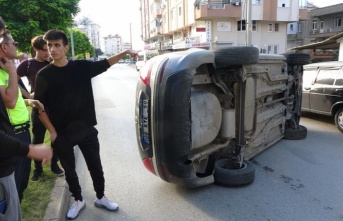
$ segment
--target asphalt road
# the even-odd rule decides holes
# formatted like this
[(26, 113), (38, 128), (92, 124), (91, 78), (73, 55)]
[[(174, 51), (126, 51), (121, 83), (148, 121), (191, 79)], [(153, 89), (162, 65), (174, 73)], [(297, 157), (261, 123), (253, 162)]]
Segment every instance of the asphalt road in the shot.
[(93, 203), (95, 196), (90, 176), (82, 156), (78, 149), (77, 168), (87, 206), (76, 220), (89, 221), (165, 221), (181, 221), (185, 220), (204, 221), (215, 220), (238, 221), (328, 221), (343, 220), (343, 180), (341, 176), (343, 164), (343, 135), (336, 128), (331, 118), (306, 113), (300, 122), (308, 128), (308, 136), (305, 140), (297, 141), (282, 140), (262, 153), (252, 159), (256, 167), (256, 179), (252, 184), (245, 187), (231, 188), (213, 185), (195, 189), (188, 189), (165, 182), (153, 175), (144, 168), (138, 152), (135, 135), (134, 118), (135, 91), (138, 74), (132, 66), (119, 64), (114, 66), (105, 73), (95, 78), (93, 82), (98, 122), (99, 137), (101, 145), (101, 154), (106, 182), (106, 195), (119, 204), (119, 210), (115, 212), (109, 212), (95, 207)]

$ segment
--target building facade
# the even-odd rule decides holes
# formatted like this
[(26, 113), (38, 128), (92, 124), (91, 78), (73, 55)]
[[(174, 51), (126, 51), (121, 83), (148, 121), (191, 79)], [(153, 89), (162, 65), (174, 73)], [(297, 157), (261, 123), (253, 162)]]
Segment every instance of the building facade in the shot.
[(105, 55), (110, 56), (118, 53), (122, 51), (121, 44), (122, 44), (122, 40), (121, 36), (117, 35), (114, 36), (110, 35), (106, 37), (104, 37), (104, 44), (105, 48), (104, 53)]
[[(302, 51), (309, 53), (312, 59), (312, 61), (316, 62), (320, 61), (337, 60), (339, 52), (339, 46), (343, 39), (341, 38), (337, 39), (335, 43), (324, 46), (318, 43), (327, 41), (331, 42), (330, 38), (335, 36), (343, 31), (343, 3), (321, 8), (313, 7), (308, 13), (308, 20), (304, 21), (300, 24), (294, 24), (294, 33), (289, 33), (289, 44), (290, 48), (304, 48), (300, 45), (308, 45), (307, 49)], [(301, 44), (294, 44), (295, 40), (303, 42)], [(309, 46), (313, 45), (313, 47)]]
[[(213, 48), (227, 46), (241, 46), (246, 45), (247, 40), (246, 35), (246, 23), (247, 17), (245, 1), (237, 0), (148, 0), (140, 0), (141, 8), (142, 39), (145, 43), (145, 49), (157, 49), (161, 51), (172, 50), (184, 50), (195, 47), (206, 48)], [(287, 24), (291, 22), (295, 22), (299, 20), (299, 16), (303, 13), (299, 5), (299, 0), (252, 0), (251, 16), (252, 20), (251, 29), (251, 41), (253, 45), (259, 48), (261, 52), (268, 53), (279, 54), (287, 51)]]
[(100, 41), (100, 27), (99, 25), (94, 23), (88, 18), (83, 18), (78, 21), (77, 22), (77, 28), (81, 31), (85, 33), (89, 39), (91, 44), (93, 45), (95, 49), (99, 49), (101, 48)]

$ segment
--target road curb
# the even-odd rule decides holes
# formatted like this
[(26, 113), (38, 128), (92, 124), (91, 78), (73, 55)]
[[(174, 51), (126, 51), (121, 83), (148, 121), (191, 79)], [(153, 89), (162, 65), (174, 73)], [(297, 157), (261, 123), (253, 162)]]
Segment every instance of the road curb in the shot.
[(64, 176), (60, 177), (57, 177), (55, 183), (54, 187), (51, 194), (50, 201), (46, 210), (45, 213), (43, 220), (46, 221), (65, 221), (65, 215), (67, 211), (70, 196), (69, 195), (69, 189)]

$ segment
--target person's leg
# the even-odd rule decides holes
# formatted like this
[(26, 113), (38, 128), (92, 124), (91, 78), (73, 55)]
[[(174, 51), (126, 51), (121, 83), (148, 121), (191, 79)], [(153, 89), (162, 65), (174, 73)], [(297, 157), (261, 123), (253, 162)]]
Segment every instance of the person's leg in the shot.
[(55, 155), (56, 153), (60, 160), (60, 162), (65, 171), (65, 178), (69, 186), (69, 190), (72, 194), (72, 195), (75, 199), (76, 200), (80, 200), (82, 201), (81, 189), (76, 171), (75, 164), (74, 145), (67, 137), (62, 135), (58, 135), (55, 141), (52, 145), (54, 149)]
[[(44, 142), (44, 139), (46, 130), (45, 126), (41, 123), (40, 118), (39, 120), (38, 110), (34, 109), (33, 108), (31, 116), (32, 126), (32, 132), (33, 136), (32, 141), (33, 144), (40, 144)], [(34, 160), (34, 171), (33, 175), (31, 179), (34, 181), (38, 180), (41, 175), (43, 171), (42, 165), (42, 161), (40, 161)]]
[(93, 127), (88, 131), (88, 136), (84, 139), (79, 144), (80, 149), (85, 159), (87, 166), (92, 178), (94, 189), (96, 193), (96, 198), (94, 204), (96, 207), (103, 208), (109, 211), (115, 211), (118, 209), (118, 205), (107, 198), (104, 194), (104, 188), (105, 182), (104, 175), (101, 162), (99, 149), (100, 151), (99, 141), (97, 136), (99, 132)]
[(105, 182), (104, 175), (101, 162), (99, 150), (100, 146), (99, 145), (99, 141), (97, 135), (98, 135), (98, 131), (93, 127), (88, 131), (88, 136), (84, 139), (78, 144), (81, 151), (84, 157), (87, 166), (91, 176), (93, 183), (94, 189), (96, 193), (97, 198), (100, 199), (104, 196), (104, 186)]
[(15, 183), (14, 174), (13, 172), (11, 175), (1, 178), (0, 179), (0, 191), (3, 191), (3, 193), (6, 198), (6, 210), (4, 214), (0, 214), (0, 221), (20, 221), (21, 219), (21, 213), (19, 200)]
[[(22, 201), (23, 197), (23, 193), (25, 189), (26, 189), (28, 184), (31, 166), (31, 159), (26, 157), (21, 156), (17, 156), (19, 157), (16, 157), (15, 168), (15, 177), (16, 185), (20, 202)], [(16, 138), (27, 144), (31, 143), (30, 134), (29, 130), (26, 131), (18, 134), (16, 134)]]
[(81, 188), (76, 171), (75, 165), (74, 144), (68, 138), (64, 136), (58, 135), (55, 141), (52, 146), (53, 146), (55, 152), (59, 158), (62, 165), (65, 171), (65, 177), (67, 182), (69, 186), (69, 190), (72, 194), (75, 200), (75, 201), (68, 210), (66, 215), (67, 219), (74, 219), (78, 216), (80, 211), (84, 208), (86, 204), (82, 197), (81, 192)]
[[(39, 114), (37, 109), (33, 109), (32, 114), (32, 118), (31, 116), (32, 122), (33, 143), (34, 144), (39, 144), (44, 143), (45, 133), (46, 133), (46, 129), (42, 122), (41, 122), (39, 118)], [(53, 154), (51, 161), (51, 171), (58, 176), (60, 176), (64, 175), (64, 171), (57, 165), (58, 158), (55, 153), (54, 151)], [(38, 180), (41, 175), (43, 171), (42, 165), (42, 161), (36, 161), (35, 159), (34, 164), (35, 162), (35, 168), (34, 173), (31, 179), (34, 181)]]

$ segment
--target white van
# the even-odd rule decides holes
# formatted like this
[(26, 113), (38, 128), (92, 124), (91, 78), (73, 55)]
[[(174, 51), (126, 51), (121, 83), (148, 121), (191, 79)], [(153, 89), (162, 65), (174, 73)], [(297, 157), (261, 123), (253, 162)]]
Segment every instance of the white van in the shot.
[(139, 51), (138, 54), (138, 58), (136, 64), (136, 70), (138, 71), (144, 66), (147, 61), (151, 59), (151, 58), (156, 56), (159, 55), (158, 50), (142, 50), (144, 51)]

